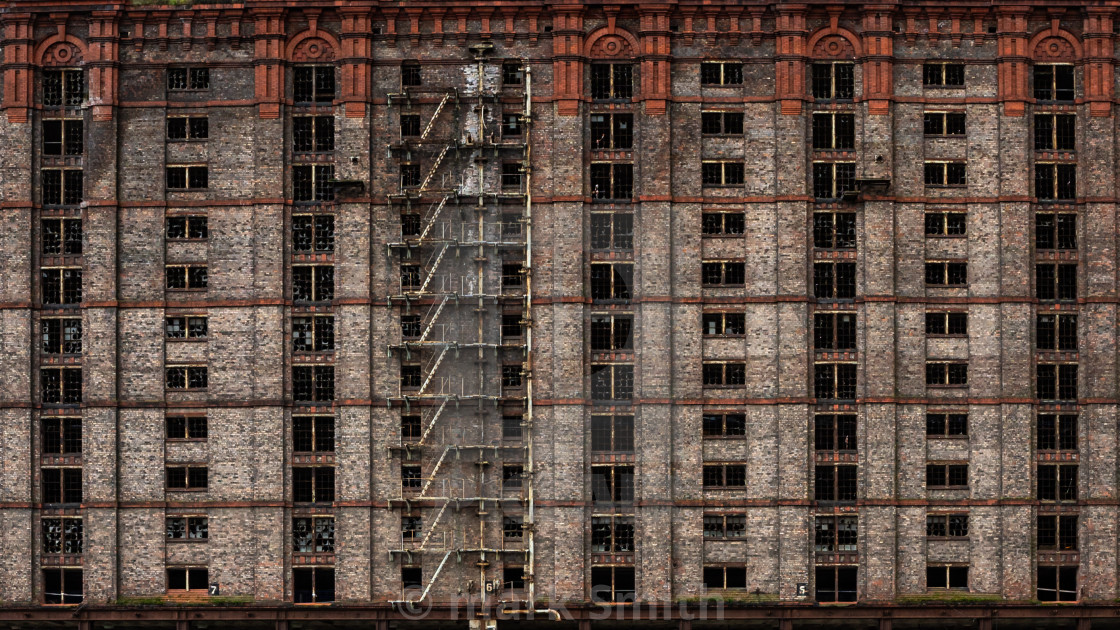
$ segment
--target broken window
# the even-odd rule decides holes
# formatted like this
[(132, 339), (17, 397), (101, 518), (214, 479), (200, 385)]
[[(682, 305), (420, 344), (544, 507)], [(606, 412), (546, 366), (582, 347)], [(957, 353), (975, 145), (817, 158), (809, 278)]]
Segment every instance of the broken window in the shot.
[(742, 488), (746, 486), (746, 464), (704, 464), (702, 472), (702, 487), (708, 489)]
[(172, 216), (167, 218), (166, 223), (166, 238), (169, 240), (199, 240), (208, 238), (208, 217), (204, 215), (198, 215), (194, 216)]
[(194, 67), (190, 68), (167, 68), (167, 87), (169, 91), (192, 90), (208, 90), (210, 86), (209, 68), (203, 67)]
[(400, 318), (400, 323), (402, 338), (406, 339), (417, 338), (421, 336), (422, 332), (421, 315), (402, 315)]
[(850, 299), (855, 297), (856, 291), (856, 262), (815, 262), (814, 267), (814, 296), (819, 299)]
[(814, 366), (814, 394), (816, 398), (826, 400), (856, 400), (856, 385), (857, 365), (853, 363), (819, 363)]
[(1078, 514), (1066, 515), (1040, 514), (1037, 518), (1037, 548), (1041, 550), (1074, 551), (1078, 549)]
[(42, 121), (42, 154), (50, 156), (79, 156), (83, 154), (83, 120), (64, 120), (50, 119)]
[(817, 566), (814, 573), (815, 581), (815, 598), (817, 602), (825, 603), (830, 602), (855, 602), (857, 598), (858, 576), (858, 568), (853, 566)]
[(402, 263), (400, 267), (400, 282), (402, 290), (418, 290), (422, 285), (423, 278), (420, 264), (410, 263)]
[(47, 255), (77, 255), (82, 253), (82, 219), (43, 219), (41, 223), (41, 232), (42, 254)]
[(292, 416), (293, 438), (292, 447), (294, 452), (333, 452), (335, 448), (335, 418), (331, 416)]
[(326, 302), (334, 299), (334, 267), (330, 265), (292, 265), (292, 296), (294, 301)]
[(208, 540), (208, 518), (204, 516), (192, 516), (190, 517), (168, 517), (166, 520), (166, 538), (170, 540)]
[(422, 435), (422, 420), (420, 415), (402, 415), (400, 425), (401, 439), (405, 441), (415, 441), (420, 439)]
[(926, 284), (932, 286), (966, 286), (968, 283), (967, 262), (956, 262), (938, 261), (934, 262), (926, 261), (925, 266), (925, 276)]
[(722, 513), (716, 514), (708, 513), (703, 515), (703, 535), (705, 539), (740, 539), (745, 538), (746, 528), (746, 515), (741, 513)]
[(501, 283), (503, 291), (515, 291), (523, 288), (525, 271), (523, 262), (503, 262), (502, 269)]
[(422, 384), (422, 380), (421, 366), (416, 364), (400, 365), (400, 385), (401, 389), (418, 389)]
[(1077, 315), (1073, 314), (1039, 313), (1036, 317), (1036, 349), (1043, 350), (1078, 351), (1078, 328)]
[(501, 384), (504, 389), (514, 389), (522, 387), (522, 367), (520, 363), (505, 365), (501, 366)]
[(704, 589), (709, 590), (746, 589), (746, 567), (738, 566), (733, 567), (717, 566), (703, 566), (703, 573)]
[(968, 413), (926, 413), (926, 435), (931, 437), (938, 436), (964, 436), (968, 435)]
[(293, 551), (297, 553), (333, 553), (335, 549), (335, 519), (331, 517), (295, 517), (292, 522), (293, 542)]
[(1036, 297), (1040, 300), (1075, 300), (1077, 296), (1077, 264), (1061, 264), (1043, 263), (1036, 265)]
[(401, 465), (401, 472), (402, 491), (406, 493), (413, 492), (418, 492), (422, 489), (423, 483), (423, 479), (421, 473), (421, 467), (416, 465)]
[(298, 365), (293, 367), (293, 400), (300, 402), (329, 402), (335, 399), (335, 380), (334, 367), (318, 365), (314, 366)]
[(82, 503), (82, 468), (41, 468), (41, 501), (46, 504), (65, 503)]
[(523, 113), (502, 113), (501, 134), (502, 138), (511, 137), (520, 137), (523, 132), (522, 122), (523, 118)]
[(331, 201), (335, 200), (334, 177), (334, 167), (329, 165), (295, 165), (293, 169), (292, 181), (293, 185), (293, 201), (298, 202), (318, 202)]
[(591, 221), (590, 230), (591, 234), (590, 245), (593, 250), (627, 250), (633, 248), (633, 213), (616, 212), (604, 213), (597, 212), (590, 215)]
[(634, 466), (591, 466), (591, 487), (592, 501), (599, 503), (629, 503), (634, 501)]
[(591, 263), (590, 268), (590, 289), (592, 301), (607, 300), (628, 300), (632, 299), (633, 273), (633, 263)]
[(166, 385), (167, 389), (182, 389), (191, 390), (206, 389), (208, 386), (208, 379), (207, 368), (204, 366), (177, 366), (166, 368)]
[(42, 201), (43, 206), (77, 206), (82, 202), (83, 194), (83, 171), (78, 169), (44, 169), (40, 170)]
[(931, 136), (962, 136), (966, 134), (966, 117), (965, 113), (959, 112), (925, 112), (923, 118), (924, 134)]
[(292, 466), (292, 480), (293, 502), (329, 503), (335, 501), (335, 468), (330, 466)]
[(415, 515), (405, 515), (401, 517), (401, 526), (402, 540), (408, 542), (417, 542), (423, 539), (422, 528), (422, 520), (421, 516)]
[(966, 186), (966, 164), (962, 162), (925, 162), (924, 167), (924, 182), (926, 186), (961, 187)]
[(814, 217), (814, 225), (813, 229), (814, 241), (814, 247), (824, 249), (853, 249), (857, 246), (856, 233), (856, 214), (849, 212), (815, 212)]
[(816, 350), (856, 350), (856, 313), (814, 313), (814, 346)]
[(422, 230), (421, 225), (421, 218), (419, 214), (409, 213), (401, 213), (401, 229), (402, 237), (415, 236), (420, 235)]
[(966, 234), (967, 220), (967, 214), (958, 212), (925, 212), (925, 232), (926, 236), (962, 236)]
[(330, 115), (324, 116), (296, 116), (292, 117), (293, 131), (293, 152), (299, 153), (320, 152), (329, 152), (334, 150), (335, 140), (334, 117)]
[(83, 603), (83, 573), (81, 568), (68, 568), (66, 569), (43, 569), (43, 604), (48, 605), (55, 605), (59, 604), (70, 605)]
[(208, 328), (207, 317), (203, 316), (176, 316), (165, 318), (165, 331), (167, 339), (205, 339), (208, 335)]
[(744, 114), (740, 112), (710, 111), (705, 111), (701, 113), (701, 130), (703, 135), (742, 135), (744, 127)]
[(967, 363), (959, 362), (926, 362), (926, 382), (927, 386), (965, 386), (968, 382), (968, 367)]
[(421, 68), (420, 64), (416, 62), (406, 62), (401, 65), (401, 87), (416, 87), (422, 85)]
[(504, 590), (516, 590), (525, 588), (525, 571), (524, 566), (505, 566), (502, 570), (502, 582)]
[(926, 482), (927, 488), (966, 488), (968, 484), (968, 464), (929, 463), (926, 467)]
[(938, 538), (964, 538), (968, 536), (968, 514), (931, 514), (926, 516), (927, 533), (927, 537)]
[(857, 416), (853, 414), (819, 414), (815, 416), (814, 444), (817, 451), (857, 451)]
[(745, 385), (746, 375), (746, 363), (734, 362), (706, 362), (702, 364), (703, 382), (704, 386), (738, 386)]
[(520, 190), (522, 183), (522, 172), (521, 163), (517, 162), (502, 163), (501, 182), (502, 188), (508, 190)]
[(927, 565), (926, 573), (927, 585), (927, 590), (943, 589), (968, 590), (968, 577), (969, 567), (957, 565)]
[(1037, 450), (1043, 451), (1062, 450), (1078, 450), (1078, 416), (1074, 414), (1037, 414)]
[(1078, 379), (1078, 364), (1038, 364), (1036, 368), (1037, 396), (1040, 400), (1076, 400), (1078, 393), (1077, 383)]
[[(519, 343), (519, 341), (524, 335), (524, 327), (522, 321), (522, 315), (519, 313), (503, 313), (500, 328), (501, 338), (504, 343)], [(419, 329), (419, 322), (418, 318), (416, 324)], [(416, 336), (420, 336), (418, 331)], [(404, 325), (402, 317), (402, 326)]]
[(1077, 213), (1058, 213), (1040, 212), (1035, 214), (1035, 249), (1053, 249), (1072, 250), (1077, 249)]
[(623, 150), (632, 148), (633, 140), (633, 114), (617, 114), (595, 113), (590, 115), (590, 133), (592, 148), (598, 150)]
[(856, 164), (847, 162), (813, 162), (813, 195), (819, 201), (840, 199), (846, 191), (856, 191), (855, 177), (856, 173)]
[(400, 164), (400, 186), (403, 188), (415, 188), (420, 186), (421, 182), (421, 173), (419, 164)]
[(956, 63), (935, 63), (923, 63), (923, 85), (932, 87), (941, 86), (963, 86), (965, 78), (964, 68), (964, 64)]
[(590, 68), (591, 99), (602, 100), (630, 99), (633, 95), (633, 66), (628, 63), (591, 63)]
[(502, 438), (506, 440), (521, 440), (523, 432), (523, 417), (520, 415), (503, 415), (502, 420)]
[(1039, 566), (1037, 578), (1037, 599), (1044, 602), (1053, 601), (1078, 601), (1078, 589), (1077, 582), (1078, 566)]
[(41, 426), (41, 454), (74, 454), (82, 452), (82, 417), (43, 415), (40, 420)]
[(702, 214), (702, 234), (707, 235), (740, 235), (745, 233), (745, 214), (741, 212), (706, 212)]
[(292, 583), (293, 603), (299, 604), (306, 603), (326, 603), (335, 601), (335, 569), (331, 567), (317, 567), (313, 568), (292, 568)]
[(1074, 69), (1073, 65), (1053, 64), (1035, 64), (1033, 69), (1034, 87), (1033, 93), (1036, 100), (1047, 101), (1056, 101), (1073, 102), (1075, 95), (1075, 88)]
[(519, 541), (523, 539), (524, 535), (524, 525), (522, 517), (518, 516), (503, 516), (503, 538), (507, 541)]
[(1076, 126), (1076, 116), (1071, 114), (1035, 114), (1034, 119), (1035, 127), (1034, 131), (1035, 145), (1035, 150), (1059, 150), (1070, 151), (1075, 150)]
[(167, 166), (166, 171), (166, 185), (169, 190), (195, 190), (208, 188), (208, 167), (204, 165), (179, 165), (177, 166)]
[(825, 113), (814, 113), (812, 120), (812, 145), (814, 149), (823, 150), (853, 150), (855, 143), (855, 114)]
[(54, 318), (43, 318), (41, 323), (42, 353), (47, 354), (82, 354), (82, 320), (77, 318), (58, 319)]
[(702, 186), (734, 186), (743, 184), (745, 180), (744, 171), (744, 163), (740, 161), (704, 161), (702, 165)]
[(511, 491), (519, 491), (522, 487), (522, 480), (524, 475), (523, 466), (519, 465), (502, 465), (502, 490), (506, 492)]
[(702, 332), (704, 336), (741, 336), (745, 334), (745, 313), (714, 312), (702, 313)]
[(403, 137), (416, 137), (420, 136), (422, 132), (421, 127), (421, 118), (419, 114), (402, 114), (400, 116), (400, 135)]
[(166, 466), (166, 484), (168, 490), (206, 490), (208, 487), (208, 468), (202, 464), (195, 466)]
[(308, 316), (292, 317), (292, 336), (294, 352), (317, 352), (334, 350), (334, 315), (315, 315)]
[(1038, 465), (1037, 470), (1037, 499), (1044, 501), (1076, 501), (1078, 497), (1078, 466), (1074, 463), (1064, 465)]
[(737, 261), (704, 261), (701, 266), (702, 278), (702, 286), (743, 286), (745, 282), (745, 262)]
[(73, 368), (44, 368), (40, 369), (41, 379), (41, 400), (43, 404), (52, 404), (75, 405), (82, 403), (82, 379), (81, 368), (75, 367)]
[(591, 369), (591, 396), (593, 401), (630, 400), (633, 396), (634, 381), (633, 376), (633, 365), (615, 364), (592, 364)]
[(293, 91), (294, 101), (298, 103), (320, 103), (329, 104), (333, 102), (336, 92), (335, 70), (334, 66), (318, 65), (314, 66), (296, 66), (293, 70)]
[(623, 315), (599, 314), (592, 314), (590, 324), (591, 351), (610, 351), (633, 350), (633, 316), (629, 314)]
[(609, 603), (627, 603), (635, 601), (635, 569), (631, 566), (591, 566), (591, 600), (596, 604)]
[(207, 416), (203, 415), (175, 415), (166, 415), (167, 437), (168, 440), (183, 439), (194, 440), (207, 439), (208, 435), (208, 427)]
[(743, 82), (743, 64), (740, 62), (702, 62), (700, 65), (700, 75), (701, 85), (706, 86), (741, 85)]
[(61, 107), (76, 107), (82, 104), (86, 96), (86, 88), (83, 71), (79, 69), (68, 69), (64, 70), (43, 70), (42, 75), (42, 105), (50, 108)]
[(817, 464), (814, 471), (814, 497), (816, 501), (834, 502), (841, 501), (857, 501), (858, 488), (857, 465), (823, 465)]
[(814, 99), (821, 100), (851, 100), (854, 96), (854, 64), (847, 62), (813, 62), (812, 67), (812, 91)]
[(746, 435), (746, 429), (745, 414), (739, 413), (703, 413), (702, 418), (702, 432), (704, 437), (742, 437)]
[(858, 517), (817, 516), (815, 520), (814, 529), (814, 547), (816, 553), (856, 552), (858, 543)]
[(524, 70), (519, 62), (505, 62), (502, 66), (502, 81), (503, 85), (514, 86), (522, 85), (524, 78)]
[(171, 116), (167, 118), (167, 125), (166, 127), (168, 140), (199, 140), (208, 139), (209, 124), (207, 116)]
[(634, 452), (634, 419), (632, 415), (591, 415), (591, 452)]
[(208, 285), (208, 268), (204, 265), (170, 265), (165, 268), (165, 282), (167, 290), (199, 290), (206, 289)]
[(1076, 199), (1076, 164), (1064, 164), (1044, 163), (1035, 165), (1035, 195), (1039, 201), (1071, 201)]
[(633, 165), (626, 163), (591, 163), (590, 168), (590, 177), (591, 195), (594, 200), (614, 200), (631, 199), (633, 195)]
[(925, 330), (927, 335), (934, 336), (968, 336), (968, 314), (964, 312), (954, 312), (932, 311), (925, 314)]

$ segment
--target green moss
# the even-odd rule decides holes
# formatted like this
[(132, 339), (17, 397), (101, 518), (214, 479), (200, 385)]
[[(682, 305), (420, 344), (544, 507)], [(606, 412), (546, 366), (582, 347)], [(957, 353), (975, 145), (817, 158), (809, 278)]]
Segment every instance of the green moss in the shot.
[(998, 594), (991, 594), (951, 591), (899, 596), (895, 603), (902, 604), (950, 603), (955, 604), (988, 604), (1004, 601), (1002, 596)]
[(140, 597), (126, 597), (118, 598), (115, 603), (122, 606), (143, 606), (164, 605), (167, 603), (165, 598), (161, 596), (144, 596)]
[(250, 604), (254, 602), (254, 598), (251, 596), (220, 596), (210, 598), (208, 604), (213, 605), (233, 606)]

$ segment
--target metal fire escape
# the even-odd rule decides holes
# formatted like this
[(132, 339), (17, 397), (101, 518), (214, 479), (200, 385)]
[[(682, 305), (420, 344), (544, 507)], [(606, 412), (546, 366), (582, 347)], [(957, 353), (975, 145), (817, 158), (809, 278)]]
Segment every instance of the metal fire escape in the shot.
[[(534, 566), (532, 318), (530, 155), (531, 70), (523, 67), (524, 108), (520, 118), (523, 133), (512, 139), (503, 138), (501, 63), (487, 62), (492, 44), (471, 45), (476, 62), (475, 73), (465, 72), (465, 87), (441, 92), (409, 88), (389, 96), (389, 105), (412, 113), (420, 103), (438, 102), (419, 134), (388, 145), (387, 152), (403, 164), (421, 163), (421, 176), (389, 198), (402, 217), (401, 239), (386, 246), (390, 264), (403, 266), (398, 294), (387, 297), (388, 307), (409, 320), (410, 333), (386, 347), (389, 357), (420, 368), (418, 377), (407, 383), (403, 375), (398, 395), (389, 399), (390, 406), (421, 417), (418, 429), (387, 449), (395, 465), (423, 464), (421, 478), (389, 501), (390, 508), (421, 515), (422, 530), (403, 537), (388, 554), (392, 560), (429, 567), (438, 557), (438, 567), (423, 579), (422, 593), (408, 592), (393, 604), (413, 606), (429, 597), (438, 581), (453, 579), (453, 566), (475, 559), (478, 584), (463, 570), (458, 592), (479, 598), (483, 606), (498, 604), (517, 609), (535, 609)], [(500, 516), (508, 510), (522, 515), (522, 540), (507, 545)], [(502, 566), (523, 563), (524, 589), (502, 591)], [(503, 441), (503, 412), (514, 408), (521, 417), (521, 440)], [(503, 474), (502, 462), (520, 463), (522, 475), (515, 484)], [(504, 369), (517, 369), (520, 385), (506, 388)], [(505, 335), (511, 312), (517, 314), (520, 335)], [(502, 260), (521, 261), (517, 279), (511, 278)]]

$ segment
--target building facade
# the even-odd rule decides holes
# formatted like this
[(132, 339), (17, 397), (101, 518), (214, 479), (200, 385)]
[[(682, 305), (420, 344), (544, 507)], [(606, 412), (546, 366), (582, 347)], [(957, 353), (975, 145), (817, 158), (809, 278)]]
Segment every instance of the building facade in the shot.
[(164, 5), (13, 0), (3, 4), (0, 139), (0, 462), (0, 625), (313, 628), (318, 621), (479, 625), (498, 618), (597, 623), (656, 618), (685, 627), (723, 620), (786, 630), (837, 620), (859, 627), (927, 624), (1104, 627), (1120, 613), (1118, 505), (1116, 56), (1118, 3), (823, 3), (257, 2)]

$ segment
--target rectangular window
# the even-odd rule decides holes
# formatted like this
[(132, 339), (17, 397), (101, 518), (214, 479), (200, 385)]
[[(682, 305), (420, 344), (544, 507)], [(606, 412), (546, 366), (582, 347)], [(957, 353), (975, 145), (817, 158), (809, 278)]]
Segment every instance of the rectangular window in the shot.
[(208, 238), (208, 217), (204, 215), (195, 215), (193, 216), (171, 216), (166, 218), (166, 236), (167, 240), (203, 240)]
[(850, 299), (856, 296), (856, 262), (815, 262), (814, 267), (814, 296), (819, 299)]
[(422, 526), (422, 517), (418, 516), (406, 515), (401, 517), (401, 528), (402, 540), (408, 542), (417, 542), (423, 539)]
[(42, 219), (41, 224), (41, 236), (42, 254), (47, 255), (77, 255), (82, 253), (83, 232), (81, 219)]
[(591, 98), (597, 100), (611, 100), (630, 99), (633, 95), (633, 68), (631, 64), (625, 63), (591, 63), (590, 67), (591, 87)]
[(633, 315), (592, 314), (590, 324), (590, 339), (592, 351), (610, 351), (633, 350)]
[(629, 553), (635, 551), (634, 540), (634, 517), (614, 516), (612, 517), (593, 517), (591, 528), (591, 543), (593, 552), (604, 553)]
[(1037, 414), (1037, 440), (1036, 449), (1042, 451), (1065, 450), (1078, 450), (1078, 416), (1074, 414)]
[(925, 112), (923, 118), (924, 134), (928, 136), (962, 136), (966, 134), (966, 115), (963, 113), (949, 112)]
[[(401, 579), (402, 589), (423, 589), (424, 587), (422, 567), (407, 567), (401, 566)], [(422, 592), (418, 590), (417, 593)]]
[(421, 173), (419, 164), (400, 164), (400, 186), (403, 188), (415, 188), (420, 186), (421, 182)]
[[(334, 167), (329, 165), (298, 165), (293, 167), (292, 175), (293, 197), (294, 202), (320, 202), (331, 201), (335, 200), (334, 175)], [(418, 178), (419, 172), (418, 167), (416, 173)]]
[(1061, 264), (1043, 263), (1036, 265), (1036, 297), (1040, 300), (1077, 300), (1077, 264)]
[(49, 518), (43, 517), (41, 521), (42, 529), (42, 550), (44, 554), (83, 554), (83, 523), (81, 518)]
[(702, 62), (700, 65), (700, 73), (701, 85), (708, 86), (741, 85), (743, 82), (743, 64), (740, 62)]
[(814, 497), (815, 501), (838, 502), (856, 501), (858, 492), (858, 467), (854, 465), (816, 465), (814, 473)]
[(633, 273), (633, 263), (591, 263), (590, 268), (590, 289), (592, 301), (607, 300), (628, 300), (632, 299)]
[(966, 234), (967, 224), (967, 214), (959, 212), (926, 212), (925, 217), (925, 232), (926, 236), (962, 236)]
[(522, 262), (503, 262), (502, 269), (501, 283), (503, 292), (516, 292), (524, 288), (525, 269)]
[(297, 214), (292, 216), (292, 248), (294, 252), (334, 252), (335, 240), (335, 217), (331, 214)]
[(294, 352), (318, 352), (334, 350), (334, 315), (316, 315), (310, 316), (292, 317), (292, 336)]
[(502, 569), (502, 588), (505, 590), (519, 590), (525, 588), (525, 569), (522, 564), (517, 566), (504, 566)]
[(52, 404), (75, 405), (82, 403), (82, 377), (81, 368), (42, 368), (40, 372), (41, 376), (41, 400), (43, 404)]
[(705, 464), (703, 468), (702, 479), (704, 489), (716, 489), (739, 488), (746, 486), (746, 466), (742, 464)]
[(968, 363), (950, 362), (926, 362), (926, 384), (930, 387), (962, 387), (968, 385)]
[(207, 317), (203, 316), (177, 316), (165, 318), (165, 331), (167, 339), (205, 339), (208, 335), (208, 326)]
[(49, 268), (41, 270), (42, 303), (46, 305), (79, 304), (82, 299), (82, 270), (78, 268)]
[(857, 365), (853, 363), (843, 363), (835, 364), (829, 363), (827, 364), (815, 364), (814, 369), (814, 393), (816, 398), (826, 400), (856, 400), (856, 383)]
[(421, 67), (419, 63), (413, 62), (406, 62), (401, 65), (401, 83), (402, 87), (417, 87), (422, 85)]
[[(523, 113), (502, 113), (501, 136), (504, 138), (514, 138), (521, 137), (523, 133)], [(628, 146), (617, 148), (630, 148)]]
[(193, 390), (206, 389), (208, 386), (208, 375), (206, 366), (176, 366), (166, 368), (166, 385), (167, 389), (178, 389)]
[(716, 312), (714, 313), (703, 313), (702, 318), (702, 332), (704, 336), (719, 336), (736, 337), (745, 335), (745, 313)]
[(633, 398), (634, 381), (632, 365), (620, 364), (592, 364), (591, 369), (591, 397), (593, 401), (629, 400)]
[(303, 302), (325, 302), (334, 299), (334, 267), (330, 265), (292, 265), (292, 300)]
[(704, 385), (714, 387), (734, 386), (735, 387), (745, 385), (746, 375), (746, 364), (735, 362), (704, 362), (702, 368)]
[(954, 262), (938, 261), (925, 263), (925, 274), (926, 284), (930, 286), (968, 286), (967, 262)]
[(631, 566), (591, 566), (591, 600), (596, 603), (632, 603), (635, 599), (635, 568)]
[(59, 120), (42, 120), (42, 155), (57, 156), (79, 156), (83, 154), (83, 120)]
[(335, 499), (335, 468), (328, 466), (292, 466), (292, 478), (293, 502), (308, 503), (332, 503)]
[(836, 200), (841, 198), (846, 191), (855, 191), (856, 164), (844, 162), (814, 162), (813, 167), (813, 195), (818, 200)]
[(400, 425), (401, 440), (406, 441), (415, 441), (421, 438), (423, 430), (421, 416), (417, 415), (402, 415)]
[(592, 501), (599, 503), (629, 503), (634, 501), (634, 466), (591, 466), (591, 485)]
[(968, 413), (948, 413), (936, 412), (926, 414), (926, 436), (931, 437), (956, 436), (964, 436), (968, 435)]
[(851, 150), (855, 148), (855, 114), (821, 113), (814, 113), (812, 121), (812, 132), (813, 148), (819, 150)]
[(501, 366), (501, 386), (505, 389), (514, 389), (522, 387), (523, 381), (523, 369), (521, 363)]
[(619, 415), (615, 416), (601, 415), (592, 415), (591, 420), (591, 452), (634, 452), (634, 420), (632, 415)]
[(168, 140), (203, 140), (208, 139), (209, 125), (207, 116), (171, 116), (167, 118), (167, 125), (166, 127)]
[(294, 452), (335, 452), (335, 420), (333, 416), (292, 416), (293, 438), (292, 447)]
[(743, 286), (745, 282), (745, 262), (729, 261), (704, 261), (701, 266), (703, 286)]
[(326, 603), (335, 601), (335, 569), (331, 567), (317, 567), (313, 568), (292, 568), (293, 603), (299, 604), (306, 603)]
[(194, 90), (208, 90), (210, 86), (209, 68), (203, 67), (194, 67), (190, 68), (167, 68), (167, 87), (169, 91)]
[(196, 541), (208, 539), (208, 518), (204, 516), (192, 516), (188, 517), (168, 517), (165, 523), (166, 538), (170, 540), (194, 540)]
[(167, 439), (172, 440), (179, 440), (183, 439), (192, 440), (208, 439), (208, 425), (207, 416), (203, 415), (166, 415)]
[(165, 268), (165, 285), (167, 290), (199, 290), (206, 289), (208, 285), (208, 268), (204, 265), (170, 265)]
[(205, 466), (166, 466), (166, 486), (168, 490), (206, 490), (208, 487), (208, 468)]
[(1076, 116), (1071, 114), (1036, 114), (1034, 118), (1035, 128), (1035, 150), (1048, 150), (1073, 151), (1076, 147)]
[(502, 438), (505, 440), (520, 440), (523, 435), (523, 416), (519, 415), (503, 415), (502, 420)]
[(501, 187), (506, 190), (520, 190), (522, 183), (522, 167), (520, 163), (514, 162), (502, 164), (501, 183)]
[(1075, 88), (1074, 69), (1073, 65), (1049, 64), (1034, 64), (1034, 99), (1044, 101), (1050, 101), (1073, 102), (1075, 95)]
[(703, 535), (705, 539), (740, 539), (745, 538), (746, 528), (746, 514), (721, 513), (717, 514), (703, 514)]
[(815, 581), (815, 598), (817, 602), (825, 603), (832, 602), (857, 602), (858, 568), (853, 566), (817, 566), (814, 573)]
[(78, 417), (43, 415), (40, 420), (41, 428), (41, 453), (46, 454), (73, 454), (82, 452), (82, 419)]
[(400, 135), (403, 137), (416, 137), (421, 135), (421, 119), (419, 114), (402, 114), (400, 116)]
[(208, 188), (208, 167), (204, 165), (190, 165), (188, 166), (168, 166), (166, 169), (166, 185), (169, 190), (196, 190)]
[(293, 551), (297, 553), (333, 553), (335, 549), (335, 519), (331, 517), (295, 517), (292, 522), (293, 542)]
[(333, 66), (318, 65), (320, 66), (296, 66), (293, 70), (293, 93), (294, 101), (300, 103), (309, 103), (313, 102), (329, 104), (333, 102), (336, 92), (335, 70)]
[(82, 503), (82, 468), (41, 468), (41, 502), (47, 504), (64, 503)]
[(710, 590), (746, 589), (746, 567), (705, 566), (703, 570), (704, 589)]
[(924, 181), (926, 186), (953, 187), (966, 187), (966, 164), (962, 162), (925, 162), (924, 167)]
[(1078, 549), (1078, 515), (1063, 515), (1039, 514), (1037, 518), (1037, 548), (1041, 550), (1068, 551), (1074, 551)]
[(1077, 315), (1071, 314), (1067, 315), (1050, 313), (1039, 313), (1036, 317), (1036, 349), (1043, 350), (1078, 351), (1078, 338)]
[(817, 516), (815, 520), (814, 545), (816, 553), (854, 552), (858, 551), (858, 517)]
[(47, 354), (82, 354), (82, 320), (75, 318), (60, 319), (52, 318), (43, 318), (41, 323), (42, 353)]
[(813, 235), (814, 239), (814, 247), (822, 249), (854, 249), (857, 243), (856, 236), (856, 214), (848, 212), (815, 212), (814, 217)]
[(710, 111), (705, 111), (701, 113), (701, 130), (703, 135), (742, 135), (744, 130), (744, 114), (740, 112)]
[(856, 350), (856, 315), (852, 313), (815, 313), (814, 318), (814, 346), (816, 350)]
[(420, 466), (412, 465), (401, 465), (401, 471), (402, 491), (405, 493), (412, 493), (419, 492), (422, 488), (423, 484), (423, 480)]
[(923, 85), (929, 87), (960, 86), (964, 86), (964, 65), (957, 63), (927, 63), (923, 65)]
[(1078, 501), (1078, 466), (1074, 463), (1064, 465), (1037, 465), (1037, 498), (1041, 501)]
[(631, 199), (633, 195), (633, 165), (622, 163), (591, 163), (590, 168), (590, 175), (591, 195), (593, 199), (616, 200)]
[(1035, 195), (1039, 201), (1070, 201), (1076, 199), (1076, 164), (1064, 164), (1044, 163), (1035, 165)]
[(928, 336), (942, 336), (967, 337), (968, 331), (968, 314), (963, 312), (947, 312), (935, 311), (925, 313), (925, 331)]
[(419, 214), (411, 213), (401, 213), (401, 229), (402, 237), (418, 236), (422, 233), (421, 218)]
[(926, 570), (927, 590), (945, 589), (960, 590), (968, 590), (968, 571), (969, 567), (965, 566), (953, 565), (948, 566), (942, 565), (928, 565)]
[(335, 139), (334, 124), (334, 116), (296, 116), (292, 117), (293, 133), (293, 152), (299, 153), (322, 152), (329, 152), (334, 150)]
[(602, 213), (597, 212), (590, 215), (591, 222), (590, 226), (591, 234), (590, 245), (593, 250), (628, 250), (633, 248), (633, 214), (620, 212)]
[(968, 464), (953, 464), (931, 463), (926, 465), (926, 482), (927, 488), (966, 488), (968, 484)]
[(1078, 392), (1077, 382), (1078, 378), (1078, 364), (1037, 364), (1036, 369), (1036, 385), (1037, 395), (1040, 400), (1068, 400), (1073, 401), (1077, 400)]
[(81, 106), (86, 97), (86, 88), (83, 71), (79, 69), (68, 69), (64, 70), (43, 70), (42, 75), (42, 105), (52, 108), (63, 107), (76, 107)]
[(927, 537), (936, 538), (964, 538), (968, 537), (968, 514), (931, 514), (926, 516), (927, 533)]
[(633, 142), (633, 114), (600, 114), (596, 113), (590, 115), (590, 129), (592, 148), (599, 150), (616, 150), (631, 149)]
[(329, 402), (335, 400), (335, 375), (333, 366), (298, 366), (293, 366), (293, 400), (300, 402)]
[(403, 339), (419, 338), (422, 334), (421, 315), (401, 315), (400, 320), (401, 334)]
[(421, 367), (420, 365), (400, 365), (400, 387), (402, 390), (407, 389), (417, 389), (421, 386), (423, 381)]
[(524, 71), (519, 62), (505, 62), (502, 67), (502, 81), (503, 85), (512, 86), (518, 86), (523, 84), (524, 78)]
[(78, 169), (40, 169), (42, 204), (46, 206), (78, 206), (83, 200), (83, 171)]
[(737, 186), (744, 183), (744, 163), (740, 161), (707, 161), (702, 163), (702, 185), (707, 186)]
[(814, 62), (812, 66), (812, 91), (814, 99), (821, 100), (851, 100), (854, 96), (854, 64), (845, 62)]
[(1073, 250), (1077, 249), (1077, 213), (1056, 213), (1040, 212), (1035, 214), (1035, 249), (1050, 249)]
[(714, 235), (741, 235), (745, 233), (745, 214), (738, 212), (706, 212), (702, 214), (702, 232), (705, 236)]
[(704, 437), (742, 437), (746, 435), (746, 429), (745, 414), (737, 413), (705, 413), (702, 417), (702, 428)]
[(71, 569), (43, 569), (43, 604), (48, 605), (73, 605), (83, 603), (83, 574), (82, 569)]
[(815, 418), (814, 445), (816, 451), (857, 451), (857, 416), (853, 414), (817, 414)]
[(1066, 601), (1073, 602), (1078, 600), (1078, 566), (1039, 566), (1037, 578), (1037, 599), (1044, 602), (1055, 601)]

